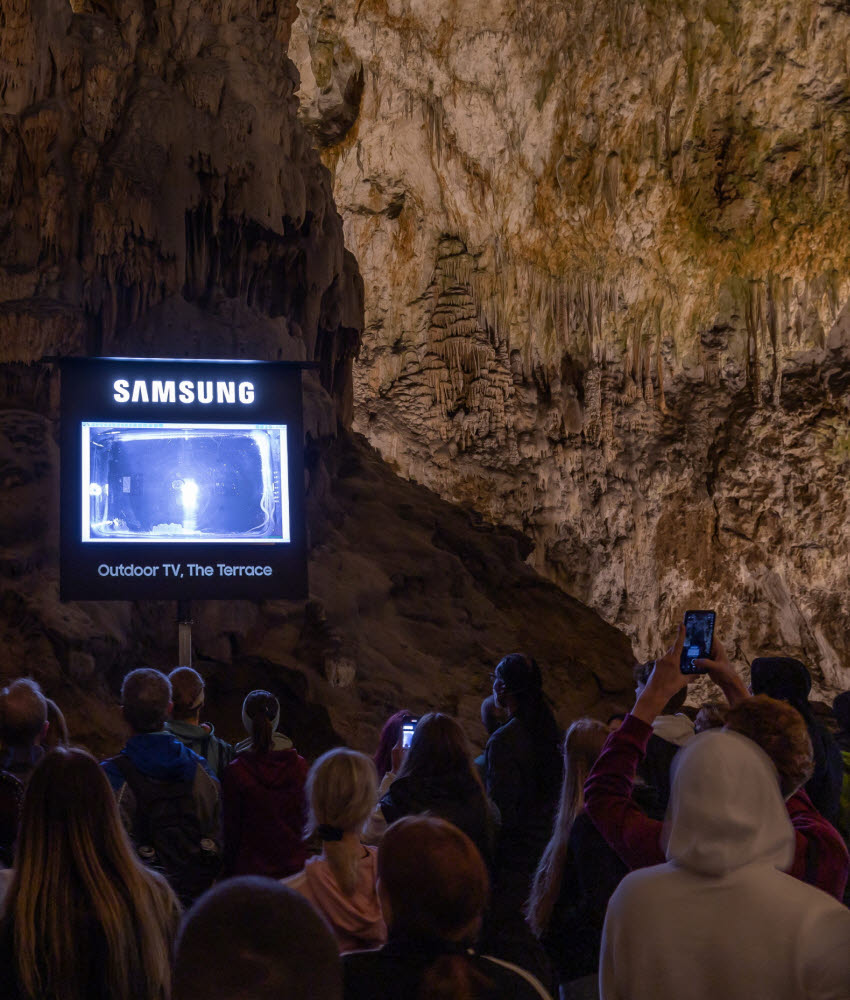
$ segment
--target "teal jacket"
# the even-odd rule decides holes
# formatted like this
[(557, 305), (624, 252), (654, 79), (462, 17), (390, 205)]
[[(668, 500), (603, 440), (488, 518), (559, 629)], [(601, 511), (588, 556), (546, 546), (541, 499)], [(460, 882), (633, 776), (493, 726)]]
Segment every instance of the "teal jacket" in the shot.
[(224, 769), (233, 757), (233, 749), (231, 745), (215, 736), (212, 724), (196, 725), (178, 720), (168, 720), (165, 726), (166, 730), (206, 761), (208, 767), (220, 781)]

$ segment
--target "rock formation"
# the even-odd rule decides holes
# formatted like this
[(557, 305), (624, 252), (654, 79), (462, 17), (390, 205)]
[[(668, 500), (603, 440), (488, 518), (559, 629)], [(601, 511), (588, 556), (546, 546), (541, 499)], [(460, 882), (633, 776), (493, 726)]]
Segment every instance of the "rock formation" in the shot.
[(365, 280), (365, 332), (355, 372), (355, 425), (401, 473), (534, 538), (533, 565), (631, 635), (640, 654), (654, 654), (685, 607), (716, 607), (719, 629), (741, 659), (776, 650), (804, 657), (824, 691), (850, 686), (848, 617), (850, 427), (849, 423), (850, 159), (848, 149), (850, 10), (846, 3), (787, 0), (528, 0), (492, 2), (391, 0), (302, 0), (290, 50), (301, 74), (301, 118), (322, 144), (347, 238)]
[[(305, 378), (313, 600), (306, 604), (214, 602), (195, 608), (198, 663), (210, 679), (211, 712), (227, 736), (238, 736), (238, 703), (251, 686), (266, 685), (284, 698), (286, 724), (306, 752), (317, 752), (341, 737), (367, 747), (383, 717), (403, 700), (419, 711), (437, 703), (470, 721), (487, 689), (486, 671), (505, 650), (533, 644), (550, 672), (550, 691), (563, 712), (606, 707), (628, 686), (629, 646), (624, 637), (526, 568), (522, 541), (509, 531), (496, 531), (394, 476), (360, 443), (333, 436), (352, 421), (352, 362), (362, 330), (363, 288), (354, 258), (345, 249), (327, 173), (296, 115), (296, 72), (286, 53), (296, 8), (290, 0), (172, 3), (0, 0), (0, 483), (0, 676), (33, 673), (69, 712), (72, 734), (97, 750), (114, 748), (121, 735), (114, 697), (122, 673), (145, 662), (168, 668), (175, 653), (174, 606), (58, 602), (58, 465), (57, 430), (58, 372), (49, 358), (66, 354), (281, 358), (319, 361), (318, 374)], [(323, 113), (325, 140), (332, 141), (351, 125), (346, 116)], [(355, 73), (340, 89), (341, 101), (356, 102), (361, 86)]]

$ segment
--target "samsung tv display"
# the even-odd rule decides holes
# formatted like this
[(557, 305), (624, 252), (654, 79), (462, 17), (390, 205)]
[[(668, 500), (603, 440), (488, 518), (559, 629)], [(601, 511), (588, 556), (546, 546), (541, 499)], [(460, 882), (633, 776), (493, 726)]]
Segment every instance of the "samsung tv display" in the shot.
[(62, 364), (62, 529), (61, 594), (64, 599), (212, 598), (305, 597), (307, 592), (302, 490), (303, 477), (300, 366), (282, 363), (106, 359), (75, 359)]

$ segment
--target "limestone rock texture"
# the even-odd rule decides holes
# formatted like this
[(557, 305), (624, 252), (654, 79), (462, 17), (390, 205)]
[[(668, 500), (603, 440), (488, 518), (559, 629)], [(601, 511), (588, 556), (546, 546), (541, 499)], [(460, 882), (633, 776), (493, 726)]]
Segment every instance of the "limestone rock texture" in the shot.
[[(297, 120), (297, 71), (287, 55), (295, 0), (180, 0), (159, 6), (136, 0), (0, 0), (0, 679), (31, 673), (67, 712), (73, 737), (102, 752), (117, 750), (123, 736), (116, 696), (124, 672), (144, 664), (170, 670), (177, 652), (173, 603), (58, 602), (58, 369), (51, 359), (63, 355), (242, 357), (319, 362), (304, 378), (312, 593), (310, 602), (208, 602), (194, 606), (195, 664), (208, 679), (208, 714), (224, 737), (242, 738), (239, 708), (248, 689), (265, 686), (282, 698), (284, 727), (310, 756), (343, 739), (371, 750), (378, 725), (403, 703), (420, 712), (438, 706), (472, 722), (489, 687), (487, 672), (502, 654), (524, 646), (537, 650), (547, 674), (547, 687), (565, 722), (576, 712), (619, 706), (628, 688), (631, 651), (627, 638), (526, 566), (527, 541), (509, 528), (499, 530), (396, 475), (349, 430), (353, 413), (352, 365), (363, 327), (363, 285), (311, 133)], [(339, 82), (339, 112), (321, 111), (326, 142), (346, 132), (363, 83), (346, 70)]]
[(809, 662), (822, 694), (850, 687), (850, 533), (850, 306), (850, 6), (825, 0), (434, 0), (302, 0), (290, 47), (300, 73), (301, 118), (322, 146), (347, 239), (365, 282), (365, 330), (354, 374), (354, 425), (400, 473), (533, 538), (532, 565), (628, 633), (640, 657), (658, 654), (685, 608), (716, 608), (719, 632), (740, 661), (780, 650)]

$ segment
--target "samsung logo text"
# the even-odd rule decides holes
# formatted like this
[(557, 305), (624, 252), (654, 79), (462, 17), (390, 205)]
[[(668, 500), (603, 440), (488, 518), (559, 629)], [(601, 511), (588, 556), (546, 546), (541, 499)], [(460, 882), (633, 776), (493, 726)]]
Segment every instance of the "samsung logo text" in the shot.
[(116, 379), (113, 384), (113, 397), (116, 403), (172, 403), (191, 404), (195, 403), (208, 404), (234, 404), (251, 405), (255, 399), (255, 390), (252, 382), (219, 381), (205, 380), (194, 381), (188, 380), (177, 381), (173, 380), (136, 380)]

